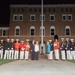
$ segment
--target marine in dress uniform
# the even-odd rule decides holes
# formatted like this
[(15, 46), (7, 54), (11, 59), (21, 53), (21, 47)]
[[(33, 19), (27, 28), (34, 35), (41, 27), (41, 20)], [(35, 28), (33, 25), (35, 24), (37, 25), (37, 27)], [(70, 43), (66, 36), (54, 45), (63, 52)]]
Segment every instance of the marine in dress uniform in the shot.
[(61, 58), (62, 60), (66, 60), (65, 52), (65, 48), (66, 44), (64, 40), (64, 38), (61, 38), (62, 41), (60, 45), (61, 54)]
[(21, 41), (20, 48), (20, 59), (24, 59), (24, 54), (25, 48), (24, 41)]
[(3, 57), (3, 52), (4, 46), (3, 39), (1, 39), (0, 44), (0, 59), (4, 58)]
[(31, 60), (34, 60), (35, 56), (34, 45), (35, 47), (35, 40), (33, 40), (30, 44), (31, 56)]
[(9, 55), (10, 47), (10, 39), (6, 39), (8, 40), (4, 43), (5, 50), (4, 59), (9, 59)]
[(37, 40), (34, 48), (35, 54), (35, 60), (38, 60), (39, 48), (39, 44)]
[(53, 60), (53, 56), (54, 44), (52, 40), (49, 40), (50, 46), (51, 46), (50, 53), (50, 60)]
[(58, 60), (59, 60), (59, 42), (56, 38), (54, 43), (54, 47), (55, 59)]
[(19, 53), (19, 50), (20, 46), (19, 39), (16, 39), (16, 42), (14, 44), (14, 51), (15, 49), (14, 59), (18, 59), (19, 55), (18, 57)]
[(70, 50), (71, 44), (68, 37), (67, 39), (66, 37), (66, 48), (65, 46), (67, 56), (67, 60), (70, 60), (71, 58)]
[(48, 41), (46, 47), (46, 52), (48, 60), (50, 60), (50, 53), (51, 47)]
[(29, 39), (26, 39), (26, 42), (25, 47), (26, 45), (25, 52), (25, 59), (28, 60), (29, 58), (29, 52), (30, 48)]
[(71, 39), (71, 45), (70, 49), (71, 53), (71, 60), (75, 60), (75, 44), (74, 39)]
[(11, 39), (10, 44), (10, 48), (9, 55), (9, 59), (13, 59), (14, 57), (14, 39)]

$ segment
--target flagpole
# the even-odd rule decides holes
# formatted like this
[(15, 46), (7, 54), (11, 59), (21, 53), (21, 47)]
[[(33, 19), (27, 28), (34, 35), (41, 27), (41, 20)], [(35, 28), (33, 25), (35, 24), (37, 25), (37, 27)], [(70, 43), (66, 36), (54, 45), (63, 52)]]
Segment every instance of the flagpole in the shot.
[(41, 13), (42, 17), (41, 24), (41, 45), (43, 48), (43, 0), (41, 0)]

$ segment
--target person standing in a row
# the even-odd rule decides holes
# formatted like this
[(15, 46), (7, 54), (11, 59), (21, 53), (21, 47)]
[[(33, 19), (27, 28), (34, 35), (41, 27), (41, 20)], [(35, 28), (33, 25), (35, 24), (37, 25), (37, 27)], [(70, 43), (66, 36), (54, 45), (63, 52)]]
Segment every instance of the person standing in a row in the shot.
[(20, 48), (20, 59), (24, 59), (24, 55), (25, 47), (24, 41), (21, 41)]
[(49, 43), (50, 42), (47, 42), (46, 49), (47, 59), (50, 60), (50, 53), (51, 47)]
[(71, 60), (73, 60), (74, 59), (75, 61), (75, 44), (74, 39), (71, 39), (71, 45), (70, 49), (71, 53), (70, 51)]
[(9, 55), (9, 59), (13, 59), (14, 57), (14, 39), (11, 39), (10, 46)]
[(50, 53), (50, 60), (53, 60), (53, 56), (54, 44), (52, 40), (49, 40), (50, 46), (51, 46)]
[(29, 58), (29, 52), (30, 48), (29, 39), (26, 40), (25, 49), (25, 59), (28, 60)]
[(30, 43), (30, 47), (31, 55), (31, 60), (34, 60), (35, 58), (35, 50), (34, 52), (35, 44), (35, 40), (34, 40)]
[(15, 49), (14, 59), (18, 59), (19, 52), (20, 42), (19, 44), (19, 39), (16, 39), (16, 42), (14, 44), (14, 51)]
[(68, 38), (66, 40), (66, 47), (65, 47), (67, 55), (67, 60), (70, 60), (71, 58), (70, 54), (70, 50), (71, 44)]
[(54, 47), (55, 59), (58, 60), (59, 60), (59, 42), (56, 38), (54, 43)]
[(9, 59), (9, 55), (10, 45), (10, 41), (9, 43), (10, 39), (7, 39), (7, 40), (4, 45), (5, 48), (4, 59)]
[(39, 45), (38, 41), (36, 41), (34, 49), (35, 53), (35, 60), (38, 60), (38, 56), (39, 50)]
[(64, 38), (61, 39), (62, 41), (60, 45), (61, 55), (62, 60), (66, 60), (65, 52), (65, 48), (66, 44), (64, 40)]
[(3, 57), (3, 52), (4, 46), (3, 39), (1, 39), (0, 44), (0, 59), (4, 58)]

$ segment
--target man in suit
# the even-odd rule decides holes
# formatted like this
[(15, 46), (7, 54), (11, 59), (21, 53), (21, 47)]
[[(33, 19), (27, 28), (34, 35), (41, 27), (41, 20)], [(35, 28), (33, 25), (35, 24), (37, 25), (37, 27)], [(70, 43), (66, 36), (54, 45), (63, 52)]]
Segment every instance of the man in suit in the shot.
[(11, 39), (10, 44), (10, 48), (9, 55), (9, 59), (13, 59), (14, 57), (14, 39)]
[(35, 58), (34, 59), (35, 55), (34, 47), (35, 45), (35, 40), (34, 40), (30, 43), (30, 47), (31, 55), (31, 60), (34, 60)]
[(4, 44), (5, 50), (4, 59), (9, 59), (9, 55), (10, 45), (10, 39), (8, 38), (6, 42)]

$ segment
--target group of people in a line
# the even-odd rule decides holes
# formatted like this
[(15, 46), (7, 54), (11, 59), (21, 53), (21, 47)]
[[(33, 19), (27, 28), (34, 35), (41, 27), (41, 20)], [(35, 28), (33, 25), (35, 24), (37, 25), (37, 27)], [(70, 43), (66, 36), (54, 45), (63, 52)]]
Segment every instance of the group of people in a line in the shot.
[[(53, 59), (57, 60), (61, 59), (64, 60), (68, 59), (66, 60), (75, 60), (75, 44), (74, 39), (65, 38), (67, 39), (65, 41), (63, 37), (61, 40), (61, 44), (56, 38), (54, 42), (51, 41), (53, 40), (50, 40), (47, 42), (46, 49), (47, 58), (50, 60), (54, 60)], [(53, 54), (54, 54), (54, 55), (53, 56)]]
[(26, 39), (26, 43), (25, 41), (20, 41), (19, 39), (13, 40), (15, 39), (9, 39), (9, 37), (6, 41), (2, 39), (0, 41), (0, 59), (24, 59), (28, 60), (29, 58), (29, 54), (31, 58), (31, 60), (38, 60), (39, 53), (43, 50), (46, 50), (43, 52), (47, 55), (47, 59), (49, 60), (53, 60), (53, 59), (57, 60), (61, 59), (64, 60), (68, 59), (66, 60), (75, 60), (75, 44), (74, 39), (68, 39), (68, 37), (65, 41), (64, 38), (62, 38), (60, 43), (58, 40), (59, 39), (55, 39), (54, 41), (51, 40), (47, 41), (45, 45), (44, 45), (40, 48), (41, 45), (40, 45), (38, 41), (32, 40), (32, 42), (29, 42), (29, 39)]
[[(38, 59), (39, 45), (38, 41), (35, 42), (34, 39), (32, 43), (29, 43), (29, 39), (26, 39), (26, 42), (22, 41), (21, 40), (21, 43), (19, 39), (13, 40), (15, 39), (9, 39), (9, 38), (4, 42), (3, 38), (2, 40), (1, 38), (0, 45), (0, 59), (24, 59), (28, 60), (29, 58), (29, 53), (31, 50), (31, 59), (33, 59), (33, 56), (36, 61)], [(15, 42), (14, 43), (14, 41), (15, 41)], [(35, 43), (35, 44), (34, 45), (34, 43)], [(34, 50), (33, 51), (33, 49), (34, 49)]]

